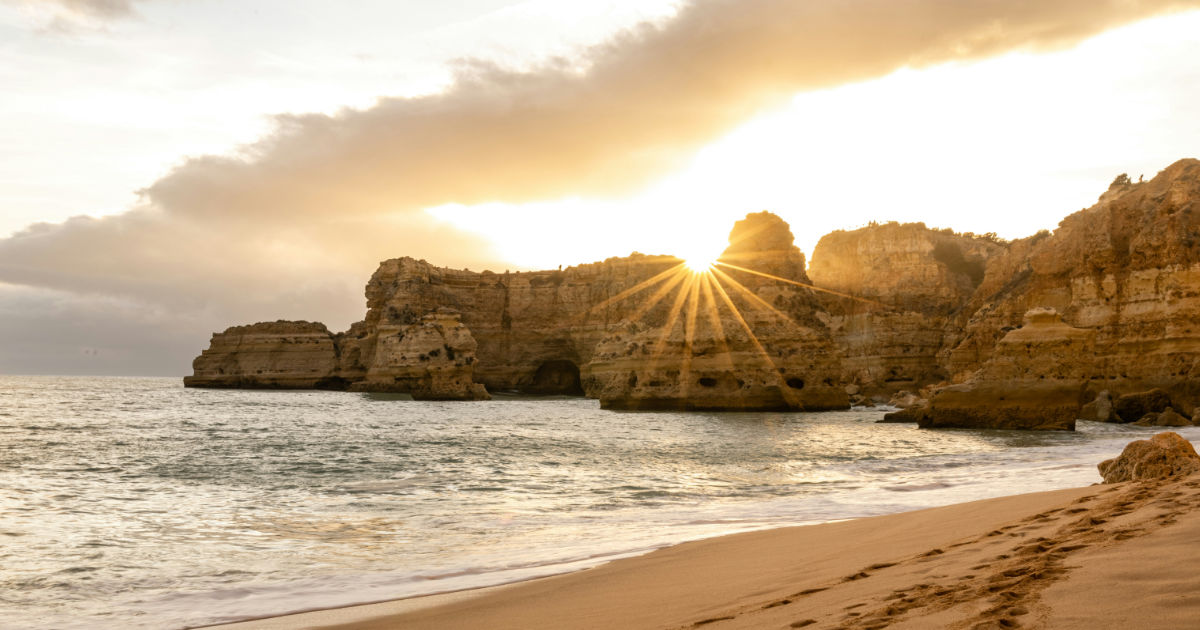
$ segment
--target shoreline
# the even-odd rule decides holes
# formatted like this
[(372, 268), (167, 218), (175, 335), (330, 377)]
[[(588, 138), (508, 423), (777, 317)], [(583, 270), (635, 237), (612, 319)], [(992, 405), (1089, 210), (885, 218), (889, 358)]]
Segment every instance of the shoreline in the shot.
[[(1090, 486), (1001, 497), (873, 517), (739, 533), (687, 542), (575, 572), (490, 587), (212, 626), (226, 630), (276, 630), (284, 627), (335, 630), (381, 630), (385, 628), (569, 628), (946, 627), (1065, 627), (1180, 627), (1181, 620), (1200, 619), (1200, 594), (1190, 595), (1188, 571), (1200, 552), (1182, 543), (1200, 534), (1200, 477), (1164, 481)], [(1122, 612), (1136, 612), (1155, 602), (1152, 618), (1122, 616)], [(1169, 559), (1168, 566), (1144, 566), (1148, 556)], [(1105, 589), (1114, 590), (1110, 598), (1096, 598)], [(1164, 602), (1164, 593), (1183, 593)]]

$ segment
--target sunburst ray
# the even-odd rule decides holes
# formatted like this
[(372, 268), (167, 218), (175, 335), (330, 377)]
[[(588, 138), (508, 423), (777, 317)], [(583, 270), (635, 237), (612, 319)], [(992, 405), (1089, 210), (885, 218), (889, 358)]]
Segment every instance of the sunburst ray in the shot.
[(659, 303), (681, 283), (687, 279), (690, 274), (680, 273), (668, 280), (661, 286), (646, 300), (626, 318), (632, 321), (636, 321), (641, 319), (643, 315)]
[(767, 302), (748, 288), (743, 285), (734, 278), (718, 269), (714, 269), (714, 275), (726, 281), (733, 287), (748, 298), (762, 307), (767, 312), (775, 315), (786, 323), (794, 327), (803, 328), (793, 320), (786, 314)]
[(688, 274), (685, 284), (679, 291), (669, 313), (668, 318), (662, 329), (659, 339), (652, 354), (650, 364), (651, 369), (656, 369), (669, 341), (670, 336), (674, 328), (692, 285), (695, 281), (696, 275)]
[(764, 362), (767, 371), (777, 382), (777, 388), (789, 406), (796, 408), (802, 407), (795, 393), (790, 391), (776, 365), (732, 300), (719, 282), (714, 282), (714, 288), (746, 333), (750, 341)]
[(837, 296), (870, 304), (884, 308), (888, 308), (887, 304), (865, 298), (824, 288), (790, 279), (736, 265), (719, 259), (715, 264), (762, 277)]
[(693, 280), (688, 291), (688, 309), (685, 321), (684, 348), (684, 354), (681, 367), (681, 392), (683, 399), (687, 401), (690, 384), (691, 366), (694, 353), (693, 344), (695, 339), (696, 323), (698, 311), (698, 301), (701, 279), (707, 277), (707, 273), (693, 274)]
[(642, 291), (676, 274), (686, 274), (687, 270), (686, 265), (681, 262), (662, 272), (614, 295), (591, 307), (584, 314), (590, 314)]
[(712, 274), (705, 274), (702, 290), (707, 306), (706, 312), (709, 318), (712, 327), (715, 340), (729, 368), (733, 369), (733, 364), (724, 330), (724, 325), (720, 318), (720, 314), (713, 292), (712, 286), (716, 281)]

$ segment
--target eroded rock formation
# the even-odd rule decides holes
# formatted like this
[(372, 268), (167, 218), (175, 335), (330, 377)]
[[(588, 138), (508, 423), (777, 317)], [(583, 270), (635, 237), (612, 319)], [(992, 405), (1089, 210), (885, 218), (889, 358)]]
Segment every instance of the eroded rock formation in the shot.
[(1113, 422), (1117, 420), (1110, 394), (1107, 390), (1101, 390), (1092, 401), (1084, 405), (1081, 409), (1079, 419), (1106, 422)]
[(210, 344), (193, 362), (193, 375), (184, 378), (184, 386), (197, 387), (291, 389), (341, 389), (346, 384), (338, 375), (338, 361), (333, 336), (324, 324), (301, 321), (277, 321), (230, 327), (223, 332), (213, 334)]
[(1161, 413), (1170, 408), (1172, 403), (1168, 393), (1160, 389), (1153, 389), (1148, 391), (1129, 393), (1120, 396), (1113, 405), (1113, 412), (1119, 422), (1135, 422), (1149, 414), (1156, 414)]
[(416, 399), (433, 400), (487, 400), (489, 396), (484, 386), (473, 381), (473, 373), (476, 360), (476, 342), (455, 311), (444, 308), (421, 317), (419, 321), (409, 324), (378, 325), (358, 346), (372, 351), (359, 354), (361, 363), (345, 367), (343, 374), (366, 367), (364, 377), (352, 383), (350, 388), (355, 391), (392, 392), (408, 392)]
[(368, 311), (365, 320), (354, 327), (367, 337), (382, 327), (402, 326), (415, 321), (423, 314), (446, 306), (458, 311), (477, 343), (474, 379), (492, 391), (514, 391), (543, 394), (578, 394), (583, 392), (578, 370), (591, 359), (592, 351), (611, 326), (624, 320), (641, 305), (620, 296), (640, 284), (680, 266), (681, 261), (673, 257), (636, 255), (551, 271), (509, 273), (479, 272), (441, 268), (409, 257), (383, 261), (366, 286)]
[(1114, 483), (1158, 479), (1175, 476), (1185, 476), (1200, 471), (1200, 457), (1190, 442), (1173, 432), (1162, 432), (1147, 440), (1139, 440), (1129, 443), (1117, 458), (1105, 460), (1097, 466), (1105, 483)]
[(809, 273), (817, 286), (837, 293), (822, 293), (834, 340), (844, 355), (845, 380), (858, 384), (866, 395), (890, 395), (900, 390), (913, 390), (948, 379), (950, 375), (937, 359), (947, 343), (948, 329), (953, 327), (959, 314), (982, 281), (989, 261), (1007, 250), (998, 240), (930, 229), (921, 223), (886, 223), (849, 231), (837, 231), (822, 237), (815, 248)]
[(1026, 313), (1023, 326), (1009, 332), (999, 341), (991, 358), (967, 382), (941, 388), (935, 392), (918, 421), (920, 427), (935, 428), (945, 427), (1056, 430), (1073, 430), (1081, 409), (1085, 388), (1090, 376), (1087, 363), (1080, 359), (1094, 353), (1095, 335), (1093, 330), (1076, 328), (1066, 324), (1053, 308), (1037, 308)]
[(834, 409), (849, 407), (845, 386), (839, 382), (840, 356), (819, 316), (823, 314), (804, 270), (804, 257), (793, 244), (793, 235), (785, 222), (770, 213), (757, 213), (736, 224), (730, 235), (730, 245), (711, 272), (699, 273), (682, 270), (676, 279), (662, 282), (678, 282), (678, 287), (661, 295), (661, 304), (670, 306), (646, 315), (631, 316), (600, 342), (584, 370), (584, 389), (607, 409), (757, 410)]
[[(384, 261), (366, 286), (367, 316), (348, 331), (334, 336), (320, 324), (278, 322), (231, 329), (214, 337), (212, 347), (199, 357), (188, 385), (248, 387), (335, 387), (420, 389), (414, 383), (439, 380), (402, 357), (425, 356), (464, 397), (479, 395), (468, 383), (531, 393), (587, 393), (611, 408), (824, 408), (844, 406), (848, 392), (882, 401), (899, 390), (923, 392), (903, 417), (929, 427), (1070, 428), (1075, 419), (1141, 421), (1121, 411), (1121, 397), (1160, 388), (1174, 410), (1165, 423), (1200, 415), (1200, 160), (1181, 160), (1146, 183), (1119, 177), (1096, 205), (1065, 218), (1057, 230), (1008, 243), (909, 224), (883, 224), (823, 237), (808, 271), (785, 223), (767, 212), (749, 216), (736, 227), (722, 261), (711, 275), (689, 275), (676, 257), (634, 255), (560, 270), (504, 274), (446, 269), (407, 257)], [(462, 313), (456, 324), (438, 319), (441, 307)]]
[[(545, 394), (587, 394), (614, 408), (731, 409), (823, 409), (848, 407), (839, 354), (823, 321), (827, 319), (805, 273), (805, 262), (786, 223), (771, 213), (754, 213), (734, 226), (726, 256), (729, 266), (706, 273), (691, 273), (677, 257), (635, 255), (553, 271), (501, 274), (440, 268), (408, 257), (384, 261), (366, 285), (367, 316), (345, 333), (331, 335), (322, 327), (312, 335), (323, 344), (309, 359), (321, 367), (305, 380), (293, 378), (287, 386), (308, 387), (324, 378), (326, 385), (373, 391), (409, 391), (420, 397), (474, 398), (481, 394), (471, 381), (492, 390)], [(243, 345), (218, 335), (187, 384), (214, 386), (268, 386), (252, 363), (238, 354)], [(221, 379), (202, 380), (212, 363), (225, 366)], [(294, 341), (276, 336), (262, 342), (281, 347)], [(460, 314), (450, 322), (445, 308)]]
[(360, 336), (361, 328), (333, 336), (322, 323), (280, 321), (233, 327), (213, 335), (210, 345), (193, 363), (194, 374), (184, 379), (185, 386), (219, 388), (342, 389), (366, 391), (411, 393), (415, 399), (450, 400), (478, 400), (488, 398), (487, 390), (473, 381), (472, 374), (475, 358), (475, 342), (455, 312), (441, 311), (428, 314), (408, 325), (381, 327)]
[(963, 379), (986, 363), (1004, 345), (996, 343), (1033, 307), (1055, 308), (1070, 326), (1095, 331), (1094, 352), (1063, 359), (1079, 377), (1089, 400), (1102, 390), (1109, 390), (1115, 396), (1158, 388), (1166, 391), (1177, 408), (1189, 415), (1200, 398), (1200, 160), (1186, 159), (1173, 164), (1149, 181), (1134, 183), (1119, 177), (1096, 205), (1066, 217), (1055, 232), (1018, 241), (989, 263), (984, 280), (966, 308), (971, 314), (963, 325), (962, 340), (944, 354), (947, 370)]

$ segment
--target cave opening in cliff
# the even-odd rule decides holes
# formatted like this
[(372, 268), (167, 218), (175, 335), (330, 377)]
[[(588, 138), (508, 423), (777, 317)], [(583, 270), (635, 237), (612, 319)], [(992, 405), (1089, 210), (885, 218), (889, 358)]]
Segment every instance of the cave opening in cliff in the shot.
[(558, 395), (583, 396), (584, 392), (582, 387), (579, 368), (575, 362), (563, 359), (544, 361), (535, 372), (531, 383), (523, 389), (523, 393), (538, 395)]

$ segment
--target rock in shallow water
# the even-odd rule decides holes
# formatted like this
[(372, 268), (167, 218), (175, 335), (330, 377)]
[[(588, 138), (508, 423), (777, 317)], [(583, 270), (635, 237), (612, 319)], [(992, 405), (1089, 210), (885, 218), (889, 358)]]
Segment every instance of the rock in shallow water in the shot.
[(1129, 443), (1118, 458), (1106, 460), (1097, 466), (1105, 483), (1157, 479), (1174, 476), (1184, 476), (1200, 471), (1200, 457), (1190, 442), (1173, 432), (1162, 432), (1147, 440), (1139, 440)]
[(1168, 408), (1160, 413), (1148, 413), (1144, 417), (1134, 424), (1140, 426), (1175, 427), (1191, 426), (1192, 421), (1176, 412), (1173, 408)]
[(995, 355), (968, 382), (939, 389), (932, 395), (927, 411), (921, 416), (919, 424), (922, 428), (968, 428), (1046, 430), (1073, 430), (1081, 408), (1080, 399), (1085, 381), (1078, 366), (1071, 368), (1079, 356), (1087, 356), (1094, 344), (1094, 332), (1066, 325), (1056, 310), (1049, 308), (1036, 308), (1026, 313), (1024, 326), (1009, 332), (998, 343)]
[(212, 336), (209, 347), (193, 361), (193, 375), (184, 378), (184, 384), (189, 387), (281, 389), (342, 389), (346, 384), (339, 376), (335, 338), (323, 323), (281, 320), (231, 327)]
[(1101, 390), (1093, 401), (1084, 405), (1080, 412), (1080, 419), (1087, 420), (1105, 422), (1114, 422), (1116, 419), (1113, 410), (1113, 405), (1110, 392), (1107, 390)]
[(925, 412), (925, 408), (921, 406), (915, 406), (888, 413), (877, 423), (919, 423)]
[(1119, 397), (1114, 404), (1115, 413), (1123, 423), (1139, 421), (1148, 414), (1158, 414), (1171, 407), (1172, 402), (1170, 396), (1164, 391), (1160, 389), (1152, 389), (1152, 390), (1127, 394)]

